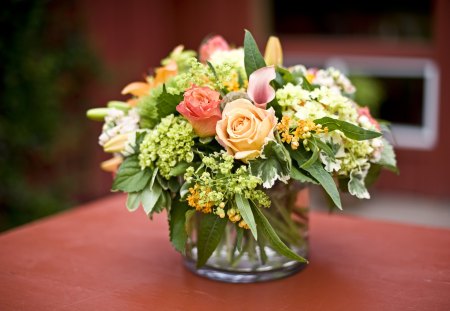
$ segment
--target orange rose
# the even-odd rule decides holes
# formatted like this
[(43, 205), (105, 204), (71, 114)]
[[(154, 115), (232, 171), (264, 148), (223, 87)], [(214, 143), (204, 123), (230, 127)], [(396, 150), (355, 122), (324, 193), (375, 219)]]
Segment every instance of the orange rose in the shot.
[(220, 103), (220, 94), (217, 92), (207, 87), (199, 87), (194, 85), (184, 92), (184, 99), (176, 108), (177, 111), (187, 119), (193, 127), (196, 134), (201, 137), (215, 136), (216, 124), (221, 118)]
[(227, 103), (222, 113), (222, 119), (217, 123), (216, 127), (217, 139), (222, 146), (226, 148), (227, 152), (236, 158), (246, 162), (257, 157), (261, 154), (262, 148), (265, 143), (267, 138), (274, 139), (274, 129), (277, 123), (274, 110), (271, 108), (267, 110), (259, 108), (252, 104), (249, 100), (241, 98)]

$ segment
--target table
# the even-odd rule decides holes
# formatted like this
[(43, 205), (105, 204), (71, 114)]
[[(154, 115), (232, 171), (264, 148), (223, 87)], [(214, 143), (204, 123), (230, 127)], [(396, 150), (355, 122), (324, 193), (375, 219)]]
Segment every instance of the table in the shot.
[(193, 275), (183, 266), (181, 257), (172, 249), (169, 241), (165, 215), (158, 215), (151, 223), (142, 211), (130, 213), (125, 209), (125, 195), (114, 195), (50, 218), (36, 222), (0, 235), (0, 310), (230, 310), (450, 310), (450, 230), (437, 229), (317, 213), (311, 214), (311, 263), (306, 269), (294, 276), (271, 282), (252, 284), (231, 284), (216, 282)]

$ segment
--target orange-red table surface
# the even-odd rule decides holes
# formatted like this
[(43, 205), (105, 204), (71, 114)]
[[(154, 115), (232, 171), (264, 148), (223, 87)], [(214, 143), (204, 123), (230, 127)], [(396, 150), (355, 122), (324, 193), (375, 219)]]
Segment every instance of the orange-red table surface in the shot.
[(125, 197), (117, 194), (62, 214), (0, 235), (0, 310), (210, 310), (446, 310), (450, 310), (450, 230), (436, 229), (360, 219), (339, 215), (312, 213), (310, 238), (311, 248), (310, 264), (306, 269), (292, 277), (271, 282), (252, 284), (227, 284), (200, 278), (184, 268), (180, 255), (173, 250), (169, 242), (165, 215), (159, 215), (151, 223), (142, 212), (129, 213), (125, 207)]

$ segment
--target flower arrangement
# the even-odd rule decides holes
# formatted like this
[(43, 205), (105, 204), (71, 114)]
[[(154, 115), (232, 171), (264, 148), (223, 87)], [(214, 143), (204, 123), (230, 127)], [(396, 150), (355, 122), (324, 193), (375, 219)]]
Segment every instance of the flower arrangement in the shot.
[[(226, 233), (226, 226), (232, 224), (239, 238), (245, 234), (259, 243), (266, 243), (283, 256), (301, 262), (307, 261), (289, 246), (289, 237), (271, 223), (267, 213), (272, 203), (268, 191), (278, 185), (292, 180), (321, 185), (336, 208), (342, 209), (338, 188), (362, 199), (369, 198), (367, 187), (377, 176), (382, 167), (396, 172), (396, 161), (392, 146), (381, 135), (386, 126), (373, 118), (367, 108), (361, 107), (351, 99), (356, 89), (345, 75), (333, 68), (323, 69), (306, 68), (301, 65), (283, 68), (281, 45), (276, 37), (269, 38), (263, 58), (250, 32), (246, 31), (243, 47), (231, 47), (221, 36), (214, 36), (204, 41), (197, 54), (178, 45), (146, 81), (131, 83), (122, 90), (122, 94), (130, 95), (128, 102), (111, 101), (106, 108), (90, 109), (87, 114), (89, 118), (105, 122), (98, 143), (114, 157), (100, 165), (104, 170), (116, 173), (111, 190), (128, 192), (126, 206), (132, 212), (142, 206), (148, 217), (166, 210), (168, 216), (171, 242), (178, 251), (185, 252), (189, 232), (187, 224), (194, 214), (202, 216), (197, 229), (198, 240), (196, 260), (197, 267), (204, 266)], [(239, 246), (232, 251), (237, 253), (245, 251)]]

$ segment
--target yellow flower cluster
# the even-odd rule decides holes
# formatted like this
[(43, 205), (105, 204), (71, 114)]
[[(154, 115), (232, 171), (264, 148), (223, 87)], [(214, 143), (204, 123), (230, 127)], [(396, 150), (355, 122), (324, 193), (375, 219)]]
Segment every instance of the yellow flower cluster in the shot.
[(204, 213), (211, 213), (213, 204), (212, 202), (201, 202), (204, 200), (201, 200), (200, 195), (200, 187), (197, 183), (196, 185), (195, 183), (194, 188), (189, 188), (190, 193), (187, 198), (188, 205), (195, 208), (198, 211), (200, 211)]
[(295, 150), (299, 147), (299, 141), (302, 140), (304, 145), (306, 146), (308, 142), (308, 138), (310, 138), (313, 133), (327, 133), (329, 128), (322, 128), (322, 124), (316, 124), (310, 120), (301, 120), (297, 121), (296, 127), (291, 129), (290, 125), (291, 121), (290, 117), (284, 115), (281, 121), (277, 126), (277, 130), (280, 132), (282, 142), (286, 142), (286, 143), (291, 145), (291, 148)]

